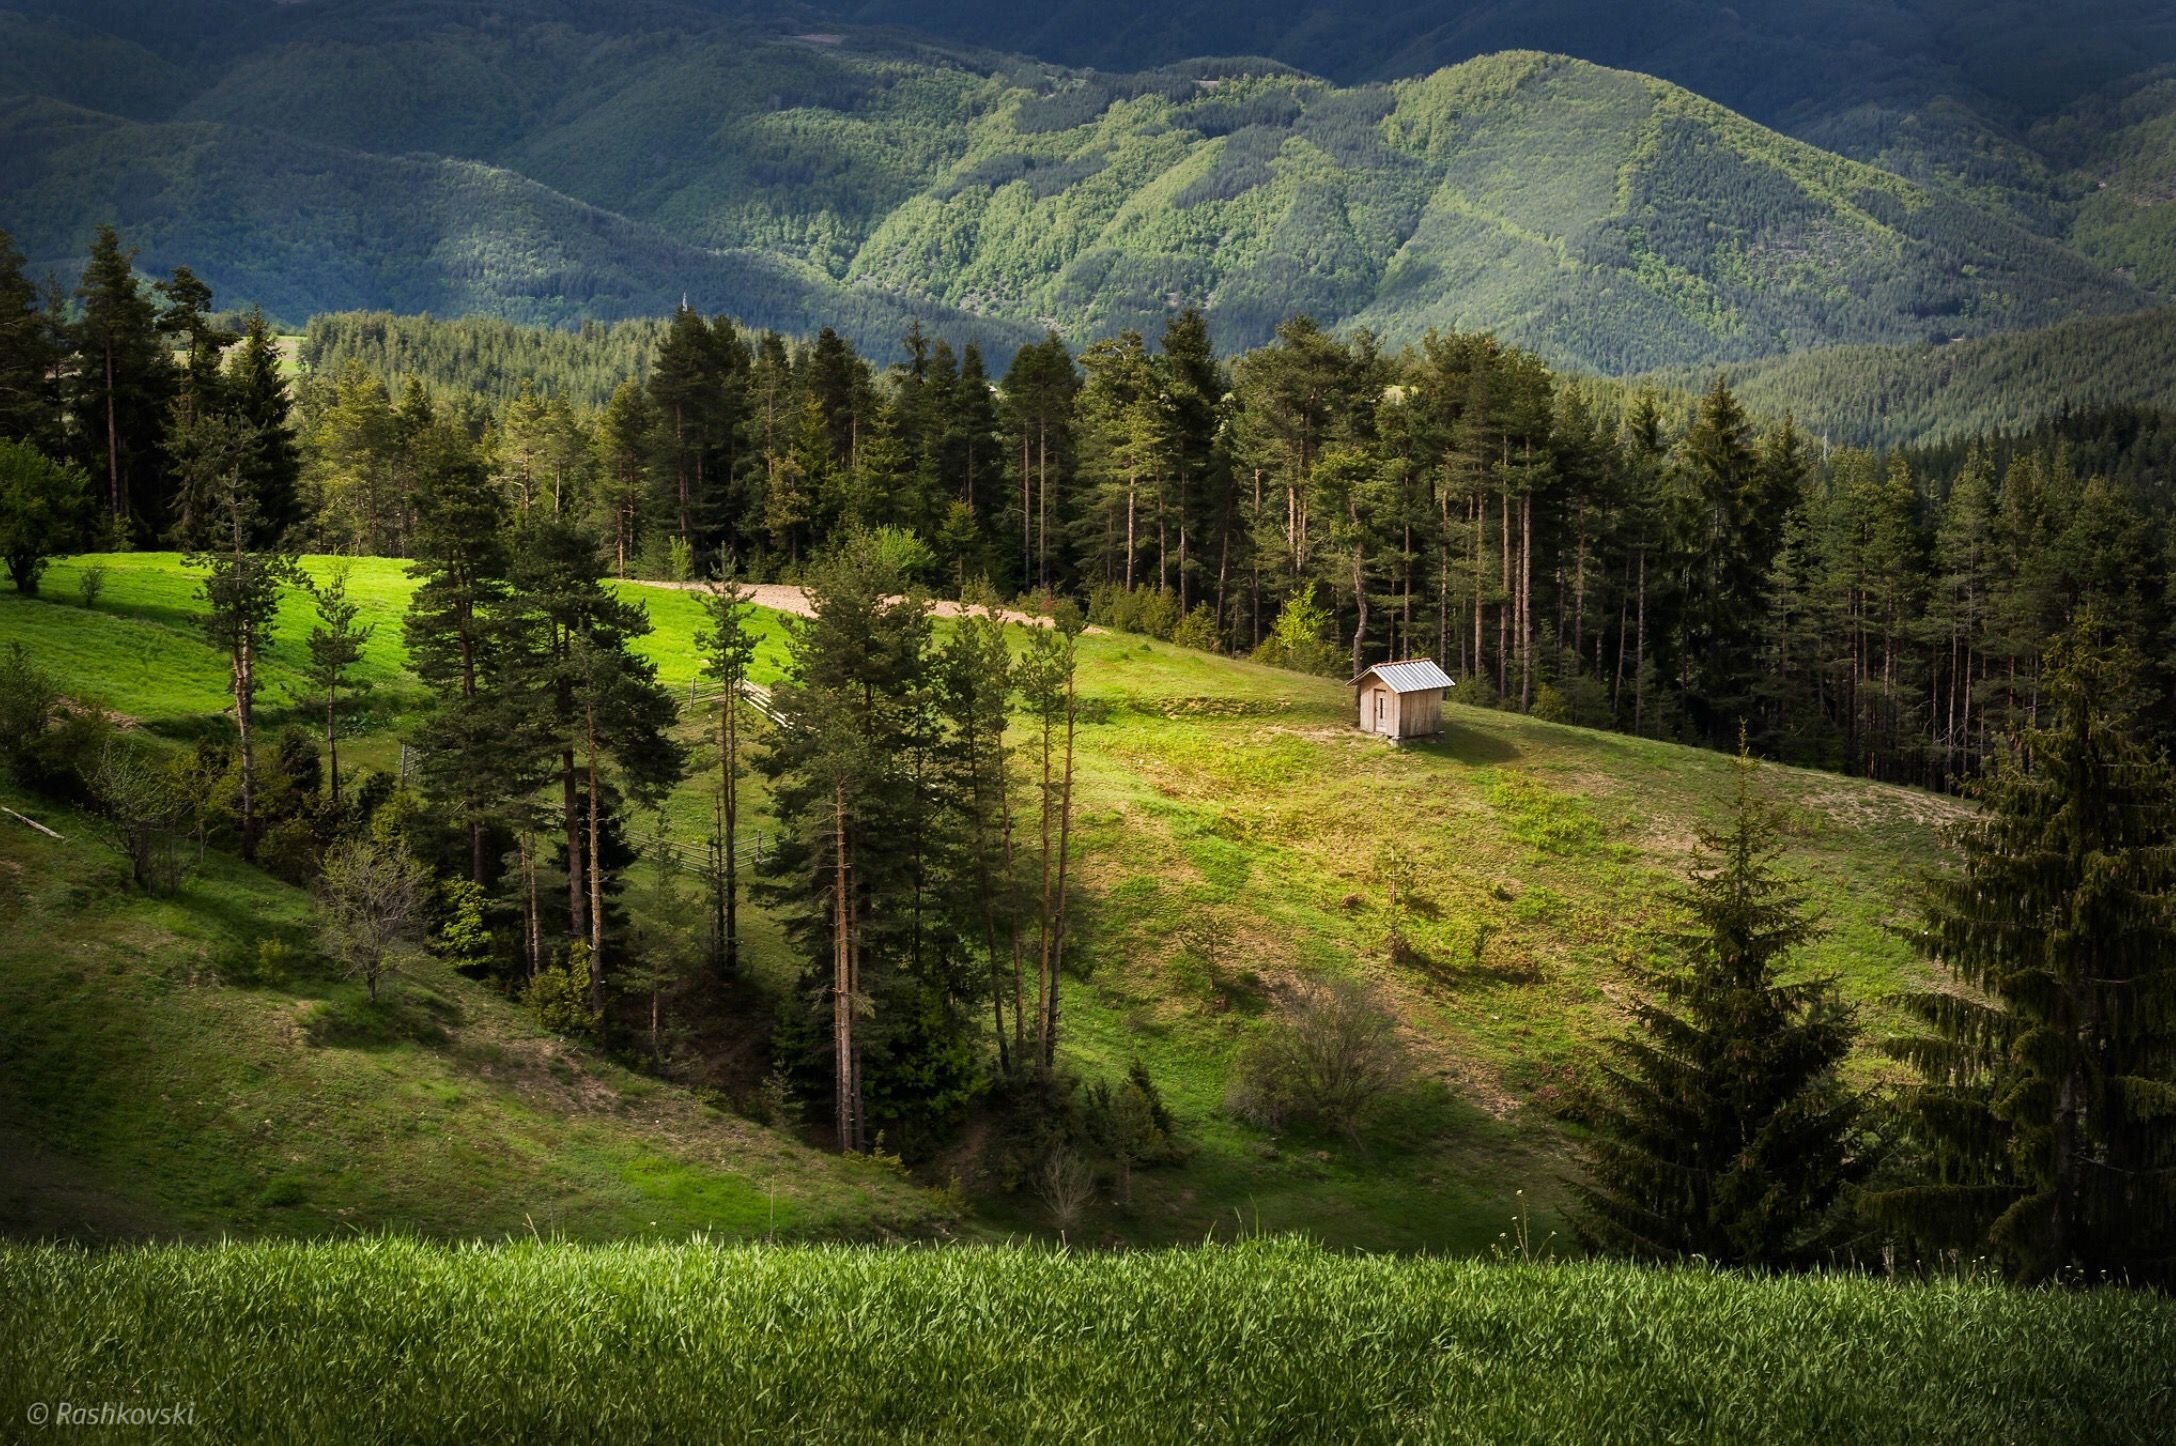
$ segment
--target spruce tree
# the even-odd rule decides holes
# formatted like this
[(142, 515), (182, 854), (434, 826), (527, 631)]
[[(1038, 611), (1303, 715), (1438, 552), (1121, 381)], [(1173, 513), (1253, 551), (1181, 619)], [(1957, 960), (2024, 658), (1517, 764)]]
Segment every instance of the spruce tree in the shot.
[(1787, 467), (1757, 455), (1751, 423), (1720, 376), (1700, 404), (1696, 420), (1680, 442), (1678, 512), (1682, 584), (1687, 600), (1681, 653), (1688, 695), (1699, 725), (1710, 742), (1720, 742), (1750, 716), (1757, 665), (1758, 623), (1767, 613), (1766, 592), (1785, 513), (1770, 502), (1769, 490)]
[(2167, 1285), (2176, 1266), (2176, 777), (2166, 756), (2142, 737), (2138, 657), (2092, 614), (2083, 614), (2050, 651), (2040, 706), (2043, 724), (2014, 734), (1979, 789), (1984, 810), (1959, 830), (1962, 867), (1932, 884), (1925, 900), (1920, 950), (1949, 973), (1955, 986), (1905, 997), (1924, 1029), (1889, 1046), (1924, 1078), (1903, 1100), (1928, 1180), (1877, 1196), (1880, 1211), (1910, 1238), (1928, 1247), (1993, 1252), (2024, 1280), (2070, 1271)]
[(292, 401), (287, 383), (281, 372), (277, 339), (260, 311), (254, 309), (245, 323), (239, 345), (229, 358), (222, 396), (226, 407), (252, 428), (258, 444), (251, 460), (249, 484), (266, 524), (283, 530), (301, 521), (300, 475), (301, 455), (292, 418)]
[(1634, 1009), (1638, 1032), (1614, 1042), (1594, 1103), (1576, 1226), (1591, 1247), (1654, 1260), (1701, 1257), (1722, 1264), (1778, 1268), (1807, 1263), (1821, 1244), (1839, 1193), (1864, 1170), (1853, 1141), (1862, 1106), (1838, 1075), (1856, 1035), (1853, 1019), (1828, 978), (1784, 979), (1788, 957), (1815, 936), (1803, 890), (1779, 870), (1778, 826), (1773, 807), (1757, 788), (1757, 764), (1741, 753), (1733, 809), (1724, 827), (1704, 829), (1688, 886), (1677, 896), (1690, 921), (1676, 941), (1683, 967), (1644, 971), (1648, 997)]

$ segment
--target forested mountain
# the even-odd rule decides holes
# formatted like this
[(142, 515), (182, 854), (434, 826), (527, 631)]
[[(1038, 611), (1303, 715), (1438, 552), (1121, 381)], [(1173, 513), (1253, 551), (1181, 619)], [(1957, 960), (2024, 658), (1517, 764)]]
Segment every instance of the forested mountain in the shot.
[[(1257, 344), (1291, 310), (1413, 341), (1429, 325), (1492, 330), (1561, 364), (1615, 372), (1744, 358), (1838, 343), (1939, 341), (2148, 306), (2157, 285), (2168, 86), (2081, 73), (1993, 119), (1962, 58), (1929, 68), (1914, 38), (1831, 96), (1847, 99), (1893, 69), (1911, 115), (1767, 97), (1758, 112), (1920, 178), (1837, 158), (1661, 80), (1537, 53), (1494, 55), (1416, 78), (1340, 88), (1273, 61), (1194, 62), (1125, 73), (1088, 72), (811, 19), (812, 10), (515, 0), (487, 11), (424, 0), (178, 6), (200, 23), (19, 0), (1, 73), (0, 213), (38, 270), (73, 270), (96, 222), (118, 221), (155, 274), (185, 257), (225, 296), (291, 318), (340, 307), (476, 312), (549, 322), (662, 314), (679, 301), (803, 333), (827, 322), (868, 350), (888, 348), (914, 313), (940, 335), (1008, 344), (1048, 324), (1079, 340), (1197, 305), (1225, 349)], [(1403, 73), (1541, 32), (1507, 28), (1478, 10), (1369, 74)], [(1759, 73), (1727, 28), (1698, 32), (1673, 10), (1653, 23), (1680, 51)], [(1572, 42), (1577, 6), (1552, 9), (1567, 49), (1645, 62), (1621, 23)], [(2118, 5), (2107, 16), (2130, 64), (2151, 61), (2161, 42)], [(1240, 36), (1205, 23), (1195, 50), (1237, 49)], [(1677, 72), (1735, 98), (1747, 86), (1678, 67)], [(1356, 75), (1331, 46), (1302, 63)]]
[(1970, 90), (2015, 107), (2045, 110), (2154, 60), (2176, 60), (2176, 20), (2155, 0), (2108, 0), (2050, 8), (2015, 0), (1993, 5), (1927, 0), (1743, 0), (1731, 5), (1675, 0), (1624, 7), (1585, 0), (1427, 0), (1360, 13), (1319, 0), (1271, 0), (1238, 7), (1205, 0), (1068, 0), (1029, 8), (980, 0), (817, 0), (816, 7), (862, 22), (908, 27), (1077, 65), (1131, 70), (1204, 54), (1264, 55), (1351, 83), (1415, 74), (1492, 51), (1536, 47), (1657, 74), (1775, 124), (1836, 111), (1869, 95)]
[[(1939, 444), (2016, 429), (2049, 414), (2113, 406), (2138, 406), (2176, 412), (2176, 310), (2164, 309), (2131, 315), (2074, 320), (2043, 328), (1942, 345), (1848, 346), (1768, 358), (1728, 369), (1733, 385), (1751, 410), (1772, 417), (1791, 415), (1808, 433), (1842, 445), (1881, 447)], [(1667, 391), (1694, 393), (1712, 381), (1712, 371), (1698, 368), (1659, 372), (1635, 380)]]

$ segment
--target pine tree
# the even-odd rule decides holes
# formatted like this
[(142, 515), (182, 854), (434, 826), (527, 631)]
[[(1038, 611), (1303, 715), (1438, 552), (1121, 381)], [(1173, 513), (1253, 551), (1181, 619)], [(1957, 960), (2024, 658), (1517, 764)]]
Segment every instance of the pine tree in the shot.
[(715, 847), (717, 851), (716, 896), (713, 902), (713, 966), (722, 978), (733, 979), (739, 970), (737, 903), (739, 783), (743, 773), (742, 723), (744, 698), (757, 642), (752, 594), (729, 573), (712, 584), (706, 602), (710, 626), (696, 637), (705, 659), (705, 676), (718, 687), (717, 746), (721, 780), (716, 798)]
[(1002, 384), (1004, 414), (1019, 493), (1019, 519), (1022, 547), (1021, 585), (1029, 589), (1045, 589), (1061, 578), (1063, 558), (1051, 546), (1062, 535), (1072, 454), (1074, 401), (1081, 382), (1070, 351), (1054, 332), (1041, 341), (1019, 349)]
[(521, 791), (517, 778), (526, 760), (511, 729), (520, 719), (508, 708), (508, 554), (504, 502), (466, 435), (454, 427), (434, 423), (415, 439), (416, 479), (415, 559), (409, 571), (419, 580), (403, 623), (411, 667), (432, 690), (435, 704), (416, 735), (422, 775), (432, 798), (461, 823), (468, 839), (470, 883), (487, 884), (485, 830), (498, 806)]
[(1077, 640), (1084, 627), (1079, 610), (1068, 600), (1056, 603), (1047, 625), (1033, 630), (1016, 671), (1020, 693), (1034, 733), (1038, 810), (1037, 880), (1037, 965), (1035, 1058), (1045, 1073), (1055, 1065), (1061, 1015), (1060, 987), (1067, 937), (1075, 738), (1078, 718)]
[(787, 911), (787, 928), (808, 959), (809, 995), (823, 1002), (829, 1017), (828, 1057), (839, 1149), (852, 1152), (869, 1148), (873, 1098), (890, 1090), (868, 1078), (870, 1063), (884, 1063), (888, 1039), (912, 1023), (895, 1004), (914, 993), (921, 937), (927, 815), (918, 770), (929, 631), (927, 605), (913, 598), (874, 537), (855, 533), (812, 565), (808, 583), (812, 617), (792, 624), (792, 653), (787, 676), (774, 691), (772, 705), (779, 721), (758, 763), (771, 782), (780, 835), (759, 891)]
[(377, 625), (357, 623), (361, 606), (348, 596), (349, 566), (344, 562), (335, 565), (331, 578), (313, 588), (318, 622), (308, 640), (309, 661), (304, 675), (312, 690), (323, 697), (328, 758), (327, 774), (331, 807), (337, 812), (340, 800), (340, 772), (338, 760), (338, 711), (343, 685), (351, 697), (369, 691), (370, 680), (351, 676), (351, 668), (362, 659), (365, 648)]
[(1959, 986), (1905, 997), (1925, 1030), (1889, 1046), (1924, 1077), (1903, 1101), (1930, 1180), (1878, 1196), (1881, 1212), (1909, 1236), (1929, 1246), (1972, 1252), (1990, 1248), (2026, 1281), (2071, 1271), (2167, 1285), (2176, 1273), (2176, 771), (2141, 735), (2138, 657), (2088, 612), (2050, 649), (2039, 726), (2022, 729), (1999, 755), (1980, 789), (1984, 810), (1960, 829), (1962, 867), (1931, 886), (1919, 945)]
[[(987, 600), (958, 620), (936, 659), (936, 690), (948, 727), (943, 759), (952, 776), (948, 790), (954, 833), (953, 896), (950, 903), (969, 938), (979, 938), (986, 966), (995, 1041), (1001, 1068), (1009, 1072), (1024, 1038), (1024, 978), (1019, 889), (1013, 824), (1014, 782), (1011, 750), (1005, 739), (1016, 670), (1003, 623)], [(1009, 1039), (1004, 1010), (1009, 996), (1015, 1013)]]
[(1781, 1267), (1806, 1263), (1821, 1242), (1839, 1194), (1864, 1168), (1852, 1141), (1861, 1106), (1837, 1073), (1855, 1039), (1854, 1021), (1827, 978), (1785, 981), (1787, 958), (1815, 935), (1803, 892), (1778, 869), (1778, 827), (1772, 806), (1758, 791), (1754, 761), (1741, 753), (1733, 811), (1725, 828), (1703, 830), (1689, 885), (1679, 897), (1691, 923), (1677, 941), (1685, 967), (1645, 973), (1649, 997), (1635, 1008), (1638, 1033), (1615, 1042), (1594, 1105), (1587, 1180), (1574, 1186), (1580, 1233), (1594, 1248), (1662, 1260), (1697, 1256), (1722, 1264)]
[(647, 804), (659, 799), (684, 774), (685, 754), (670, 735), (678, 716), (673, 700), (657, 682), (654, 665), (632, 652), (633, 643), (651, 630), (643, 607), (617, 597), (604, 585), (604, 560), (590, 535), (564, 521), (533, 513), (513, 541), (509, 630), (519, 638), (515, 660), (517, 712), (535, 756), (556, 755), (568, 890), (567, 937), (587, 948), (592, 1009), (603, 1010), (608, 962), (605, 897), (617, 889), (605, 866), (617, 866), (608, 845), (619, 836), (618, 800)]
[(282, 587), (301, 583), (302, 577), (294, 555), (279, 549), (278, 534), (259, 513), (250, 480), (259, 442), (253, 428), (231, 416), (208, 414), (190, 420), (174, 446), (185, 492), (196, 500), (185, 537), (187, 565), (206, 571), (201, 594), (209, 605), (205, 625), (210, 641), (229, 655), (229, 692), (234, 701), (238, 738), (240, 841), (242, 858), (255, 862), (259, 828), (253, 708), (263, 680), (258, 666), (272, 641)]
[(181, 355), (173, 404), (182, 425), (196, 416), (226, 409), (222, 372), (225, 349), (239, 339), (236, 334), (215, 324), (211, 319), (212, 289), (185, 266), (176, 268), (171, 278), (152, 287), (166, 302), (157, 319), (158, 330)]
[(132, 522), (139, 537), (148, 538), (160, 524), (158, 487), (161, 474), (161, 441), (174, 372), (158, 327), (157, 312), (132, 271), (133, 250), (124, 251), (112, 225), (100, 226), (76, 296), (83, 308), (72, 335), (79, 358), (69, 401), (72, 424), (86, 470), (105, 481), (109, 511), (117, 526)]
[(65, 321), (56, 308), (48, 305), (23, 271), (24, 259), (7, 232), (0, 228), (0, 440), (26, 441), (52, 457), (59, 457), (62, 444), (61, 380)]
[(599, 501), (604, 514), (602, 520), (613, 543), (615, 575), (625, 579), (630, 556), (639, 550), (649, 485), (648, 466), (655, 416), (641, 385), (630, 378), (617, 389), (598, 424), (597, 445), (601, 469)]

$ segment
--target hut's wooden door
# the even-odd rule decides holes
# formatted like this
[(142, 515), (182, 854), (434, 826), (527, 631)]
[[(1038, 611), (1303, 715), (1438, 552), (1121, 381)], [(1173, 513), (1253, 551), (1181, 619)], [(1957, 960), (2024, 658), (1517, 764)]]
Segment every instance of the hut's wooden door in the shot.
[(1388, 702), (1390, 695), (1387, 689), (1376, 687), (1372, 692), (1374, 707), (1374, 716), (1370, 731), (1379, 734), (1387, 734), (1391, 732), (1391, 726), (1388, 720)]

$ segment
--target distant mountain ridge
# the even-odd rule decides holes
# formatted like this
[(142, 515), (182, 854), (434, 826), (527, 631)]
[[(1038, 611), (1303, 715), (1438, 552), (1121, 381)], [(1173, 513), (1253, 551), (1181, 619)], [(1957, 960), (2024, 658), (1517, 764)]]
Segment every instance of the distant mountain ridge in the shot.
[[(1488, 56), (1415, 78), (1340, 88), (1271, 61), (1200, 61), (1123, 74), (1080, 71), (852, 22), (900, 18), (879, 8), (507, 0), (486, 10), (445, 0), (198, 0), (196, 29), (114, 4), (18, 0), (0, 15), (0, 218), (38, 265), (69, 269), (97, 220), (118, 220), (149, 271), (191, 264), (230, 302), (258, 302), (288, 318), (352, 306), (563, 322), (661, 314), (681, 299), (789, 331), (829, 324), (881, 353), (917, 315), (939, 333), (999, 346), (1052, 326), (1078, 340), (1200, 305), (1223, 345), (1251, 345), (1293, 310), (1402, 341), (1433, 325), (1493, 330), (1565, 364), (1608, 373), (1718, 363), (1828, 345), (1946, 340), (2148, 307), (2176, 281), (2159, 263), (2167, 161), (2156, 154), (2176, 93), (2135, 80), (2037, 124), (1996, 126), (1964, 103), (1924, 108), (1909, 136), (1861, 111), (1798, 117), (1810, 126), (1863, 124), (1918, 180), (1822, 151), (1664, 81), (1534, 51)], [(1493, 36), (1482, 7), (1457, 5), (1465, 36)], [(2125, 0), (2116, 18), (2154, 42)], [(1688, 26), (1679, 5), (1655, 24)]]

